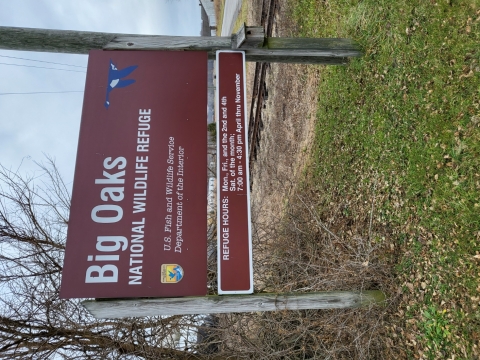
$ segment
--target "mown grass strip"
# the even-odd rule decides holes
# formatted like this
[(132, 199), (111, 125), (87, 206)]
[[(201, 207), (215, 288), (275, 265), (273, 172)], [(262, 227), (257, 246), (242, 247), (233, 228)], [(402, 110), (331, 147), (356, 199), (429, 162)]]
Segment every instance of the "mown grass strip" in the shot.
[[(248, 10), (248, 5), (247, 1), (243, 1), (242, 4), (241, 8), (235, 23), (234, 25), (233, 32), (234, 33), (238, 32), (243, 25), (247, 22)], [(254, 25), (248, 24), (246, 25), (250, 26)]]
[(225, 0), (214, 0), (214, 5), (216, 17), (217, 24), (216, 35), (221, 37), (221, 33), (223, 21), (224, 12), (225, 4)]

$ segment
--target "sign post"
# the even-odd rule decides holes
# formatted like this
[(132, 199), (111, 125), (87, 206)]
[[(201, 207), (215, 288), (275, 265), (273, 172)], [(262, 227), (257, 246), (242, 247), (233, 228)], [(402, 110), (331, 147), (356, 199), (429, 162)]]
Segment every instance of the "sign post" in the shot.
[[(199, 135), (205, 132), (205, 105), (207, 101), (206, 58), (227, 58), (239, 70), (238, 57), (245, 61), (345, 65), (351, 57), (360, 57), (362, 53), (356, 42), (348, 39), (266, 38), (263, 28), (245, 26), (231, 37), (190, 37), (122, 34), (8, 27), (0, 27), (0, 49), (85, 54), (92, 50), (124, 50), (92, 52), (84, 99), (93, 99), (84, 103), (65, 259), (60, 296), (64, 298), (85, 297), (110, 298), (137, 297), (157, 297), (153, 299), (138, 299), (82, 302), (98, 318), (249, 311), (349, 308), (384, 302), (384, 294), (380, 291), (307, 293), (303, 294), (260, 294), (244, 296), (206, 296), (206, 197), (206, 137)], [(227, 169), (219, 169), (228, 185), (219, 197), (219, 294), (253, 293), (252, 254), (249, 205), (249, 187), (247, 153), (246, 123), (237, 122), (236, 108), (228, 109), (237, 99), (237, 71), (232, 78), (218, 84), (219, 91), (225, 89), (227, 118), (234, 113), (235, 122), (216, 133), (226, 134), (227, 153), (218, 152)], [(240, 76), (240, 95), (245, 102), (245, 73), (238, 72)], [(228, 226), (224, 229), (222, 209), (228, 210)], [(243, 50), (245, 54), (222, 52), (216, 50)], [(238, 118), (245, 119), (244, 103)], [(148, 148), (148, 154), (140, 150)]]
[(153, 50), (162, 50), (207, 51), (211, 59), (215, 59), (215, 51), (220, 50), (239, 49), (245, 51), (246, 61), (338, 65), (347, 64), (350, 57), (360, 57), (362, 54), (357, 43), (349, 39), (322, 38), (275, 38), (265, 37), (263, 27), (253, 27), (245, 26), (236, 34), (230, 37), (195, 37), (125, 34), (62, 30), (7, 27), (0, 26), (0, 49), (12, 50), (52, 52), (87, 54), (91, 49), (144, 51)]
[(218, 259), (218, 294), (248, 294), (253, 292), (252, 240), (251, 235), (250, 190), (248, 152), (248, 144), (246, 112), (245, 55), (243, 51), (218, 51), (216, 64), (217, 68), (217, 109), (216, 113), (217, 131), (217, 237)]

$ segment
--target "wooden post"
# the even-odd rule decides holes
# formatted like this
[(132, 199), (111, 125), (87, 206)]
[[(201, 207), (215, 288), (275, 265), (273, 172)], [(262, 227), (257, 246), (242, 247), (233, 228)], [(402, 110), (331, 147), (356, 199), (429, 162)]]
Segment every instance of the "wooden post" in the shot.
[(347, 62), (348, 58), (361, 56), (361, 52), (355, 42), (348, 39), (319, 39), (297, 38), (265, 38), (263, 27), (250, 27), (244, 26), (238, 33), (228, 37), (193, 37), (125, 34), (59, 30), (5, 27), (0, 27), (0, 49), (27, 51), (52, 52), (86, 54), (92, 49), (115, 50), (161, 50), (208, 51), (210, 58), (214, 59), (216, 50), (238, 49), (245, 50), (247, 61), (268, 62), (280, 62), (326, 64), (343, 64)]
[[(231, 37), (191, 37), (125, 34), (8, 27), (0, 27), (0, 49), (11, 50), (87, 54), (91, 49), (116, 50), (140, 50), (207, 51), (213, 60), (217, 50), (239, 49), (245, 51), (247, 61), (323, 64), (345, 64), (349, 57), (358, 57), (362, 54), (354, 41), (346, 39), (269, 38), (265, 38), (264, 29), (260, 27), (244, 27)], [(112, 300), (104, 301), (84, 301), (83, 305), (97, 318), (112, 318), (150, 316), (263, 311), (288, 310), (353, 308), (381, 302), (386, 298), (381, 291), (364, 291), (362, 292), (336, 292), (281, 294), (263, 294), (224, 296)]]
[(263, 27), (247, 27), (245, 23), (241, 28), (236, 34), (232, 35), (232, 49), (239, 49), (262, 48), (265, 42), (265, 35)]
[(231, 37), (194, 37), (172, 36), (142, 35), (76, 31), (45, 29), (26, 28), (8, 27), (0, 27), (0, 48), (9, 50), (68, 53), (79, 54), (88, 54), (89, 50), (101, 49), (110, 50), (197, 50), (210, 51), (220, 49), (231, 49)]
[(353, 308), (384, 302), (385, 296), (381, 291), (373, 290), (372, 291), (354, 292), (339, 291), (331, 292), (276, 294), (229, 295), (217, 296), (170, 298), (122, 299), (88, 300), (82, 303), (95, 318), (111, 318), (179, 315), (242, 312), (272, 311), (281, 310), (330, 309)]

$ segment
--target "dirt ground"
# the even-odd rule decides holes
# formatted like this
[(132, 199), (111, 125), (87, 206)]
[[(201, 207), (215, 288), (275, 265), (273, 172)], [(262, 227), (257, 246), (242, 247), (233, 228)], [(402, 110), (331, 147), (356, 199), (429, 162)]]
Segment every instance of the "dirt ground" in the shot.
[[(309, 156), (314, 133), (314, 124), (317, 105), (317, 86), (319, 78), (319, 69), (313, 65), (279, 64), (273, 63), (267, 68), (266, 85), (268, 92), (268, 99), (262, 112), (262, 118), (264, 127), (260, 134), (260, 150), (251, 172), (253, 183), (251, 197), (253, 221), (258, 224), (268, 222), (282, 214), (284, 205), (296, 184)], [(292, 26), (285, 11), (285, 0), (279, 0), (273, 31), (273, 37), (288, 37)], [(262, 7), (262, 0), (250, 0), (247, 25), (259, 26)], [(255, 63), (247, 63), (247, 94), (247, 98), (251, 99), (255, 70)]]
[[(253, 181), (251, 195), (255, 292), (278, 293), (328, 291), (378, 288), (372, 284), (379, 279), (386, 281), (387, 276), (383, 266), (369, 266), (369, 258), (363, 255), (371, 252), (369, 237), (351, 231), (357, 222), (347, 226), (344, 217), (340, 216), (341, 206), (333, 206), (320, 222), (315, 213), (313, 196), (318, 196), (313, 189), (303, 189), (304, 173), (309, 168), (314, 144), (319, 83), (322, 69), (319, 65), (272, 64), (267, 68), (266, 83), (268, 98), (262, 111), (263, 127), (260, 134), (260, 148), (250, 173)], [(223, 351), (238, 354), (238, 348), (245, 358), (302, 358), (361, 359), (394, 358), (385, 356), (384, 319), (386, 309), (374, 306), (369, 308), (325, 311), (311, 310), (305, 312), (287, 311), (229, 314), (221, 317)], [(273, 37), (290, 37), (295, 30), (285, 10), (287, 0), (279, 0), (273, 32)], [(248, 26), (260, 25), (262, 0), (249, 0)], [(247, 63), (247, 98), (250, 103), (255, 73), (255, 63)], [(362, 213), (369, 214), (372, 205), (366, 203), (367, 210), (362, 209)]]

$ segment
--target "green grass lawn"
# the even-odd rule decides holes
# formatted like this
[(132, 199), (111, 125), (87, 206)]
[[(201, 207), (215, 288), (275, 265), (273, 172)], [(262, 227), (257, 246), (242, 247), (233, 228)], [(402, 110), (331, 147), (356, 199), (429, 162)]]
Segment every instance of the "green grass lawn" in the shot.
[(409, 358), (446, 359), (471, 359), (480, 357), (480, 135), (480, 2), (476, 0), (343, 0), (329, 1), (306, 0), (291, 2), (292, 14), (298, 25), (298, 37), (346, 37), (358, 40), (365, 54), (344, 67), (326, 67), (321, 70), (315, 146), (306, 179), (308, 185), (322, 195), (318, 201), (319, 213), (325, 212), (332, 200), (363, 204), (374, 211), (356, 215), (364, 216), (371, 225), (367, 231), (379, 245), (386, 245), (385, 260), (394, 264), (396, 282), (401, 291), (397, 308), (393, 311), (389, 328), (402, 353)]

